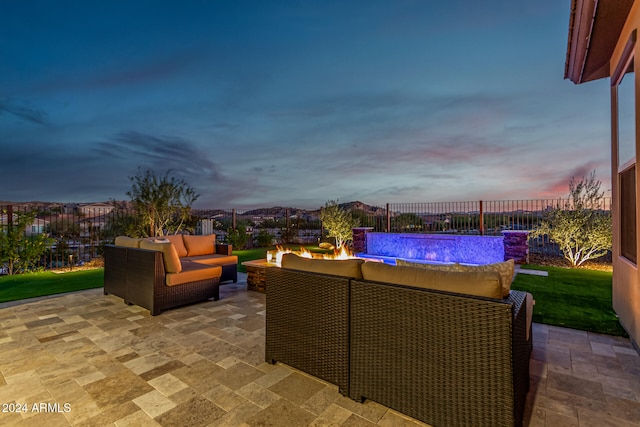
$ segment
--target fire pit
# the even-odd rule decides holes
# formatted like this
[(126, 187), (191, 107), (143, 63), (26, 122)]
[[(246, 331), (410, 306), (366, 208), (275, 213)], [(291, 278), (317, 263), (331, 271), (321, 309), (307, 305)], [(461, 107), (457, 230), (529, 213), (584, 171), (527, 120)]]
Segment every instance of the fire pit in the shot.
[(342, 259), (357, 258), (357, 256), (353, 255), (349, 249), (344, 247), (331, 253), (313, 253), (303, 247), (298, 250), (294, 250), (278, 246), (276, 250), (268, 251), (266, 259), (262, 259), (243, 262), (241, 265), (245, 266), (247, 273), (247, 289), (264, 293), (266, 290), (265, 279), (266, 281), (266, 268), (280, 267), (282, 258), (285, 253), (293, 253), (301, 257), (307, 258), (326, 259)]

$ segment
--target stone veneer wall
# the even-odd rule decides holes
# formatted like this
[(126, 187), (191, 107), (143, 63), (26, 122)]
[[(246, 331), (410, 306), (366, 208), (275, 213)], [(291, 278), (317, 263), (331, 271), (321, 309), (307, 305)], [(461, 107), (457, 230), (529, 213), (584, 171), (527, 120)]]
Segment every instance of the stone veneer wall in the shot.
[(367, 244), (366, 237), (367, 233), (374, 229), (373, 227), (358, 227), (352, 229), (353, 252), (358, 253), (367, 253)]
[(505, 260), (514, 259), (515, 264), (522, 264), (530, 262), (529, 261), (528, 231), (511, 231), (507, 230), (502, 232), (504, 239)]

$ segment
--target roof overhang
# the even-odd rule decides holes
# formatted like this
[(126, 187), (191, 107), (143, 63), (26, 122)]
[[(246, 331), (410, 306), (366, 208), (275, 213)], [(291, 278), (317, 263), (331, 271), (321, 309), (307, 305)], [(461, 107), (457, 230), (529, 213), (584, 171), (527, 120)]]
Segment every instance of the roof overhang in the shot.
[(610, 60), (615, 47), (634, 0), (572, 0), (567, 51), (565, 66), (565, 79), (569, 79), (574, 83), (578, 84), (610, 76)]

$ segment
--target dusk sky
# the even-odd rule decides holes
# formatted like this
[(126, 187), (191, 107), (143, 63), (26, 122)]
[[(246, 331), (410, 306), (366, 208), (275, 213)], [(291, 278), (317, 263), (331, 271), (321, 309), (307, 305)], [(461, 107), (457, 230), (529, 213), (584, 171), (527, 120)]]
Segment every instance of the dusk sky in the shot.
[(281, 206), (317, 208), (328, 200), (361, 201), (368, 204), (554, 198), (567, 196), (569, 179), (595, 171), (609, 197), (610, 153), (609, 81), (605, 79), (578, 86), (563, 78), (571, 0), (488, 0), (475, 2), (466, 0), (168, 1), (27, 1), (4, 2), (0, 19), (0, 200), (79, 202), (126, 200), (131, 177), (147, 169), (185, 179), (200, 195), (195, 208), (243, 208)]

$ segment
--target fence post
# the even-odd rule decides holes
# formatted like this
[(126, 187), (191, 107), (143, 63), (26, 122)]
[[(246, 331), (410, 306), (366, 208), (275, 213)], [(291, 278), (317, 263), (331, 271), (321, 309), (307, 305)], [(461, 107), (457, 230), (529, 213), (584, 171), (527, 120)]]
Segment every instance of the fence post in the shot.
[(286, 218), (286, 228), (289, 232), (290, 226), (290, 212), (289, 208), (286, 208), (285, 212)]
[(12, 228), (13, 222), (13, 205), (7, 205), (7, 227), (9, 232)]
[(391, 232), (391, 222), (390, 209), (390, 205), (388, 202), (386, 205), (386, 232), (389, 233)]
[(234, 209), (236, 208), (232, 209), (232, 229), (234, 229), (235, 230), (237, 226), (236, 209)]
[(481, 199), (479, 202), (479, 209), (480, 223), (479, 225), (480, 235), (484, 235), (484, 219), (483, 206), (483, 202)]

